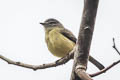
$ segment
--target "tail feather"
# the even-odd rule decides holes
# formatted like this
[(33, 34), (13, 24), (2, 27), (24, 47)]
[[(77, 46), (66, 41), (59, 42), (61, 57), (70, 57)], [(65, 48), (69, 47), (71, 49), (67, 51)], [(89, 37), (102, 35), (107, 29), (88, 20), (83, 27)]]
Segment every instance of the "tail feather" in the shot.
[(90, 62), (94, 64), (97, 68), (101, 70), (105, 68), (103, 65), (91, 56), (90, 55), (89, 60)]

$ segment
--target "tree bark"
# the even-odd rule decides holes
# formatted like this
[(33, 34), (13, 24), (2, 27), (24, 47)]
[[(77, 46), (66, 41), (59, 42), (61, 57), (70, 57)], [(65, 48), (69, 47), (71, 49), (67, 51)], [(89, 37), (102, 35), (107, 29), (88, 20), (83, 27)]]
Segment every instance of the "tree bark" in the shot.
[(84, 0), (84, 7), (83, 11), (82, 20), (80, 27), (79, 33), (78, 40), (75, 47), (76, 47), (76, 49), (74, 57), (74, 61), (73, 68), (71, 76), (71, 79), (69, 80), (92, 80), (90, 76), (85, 72), (87, 68), (87, 66), (89, 55), (90, 47), (93, 33), (94, 29), (94, 27), (96, 16), (98, 4), (99, 0)]

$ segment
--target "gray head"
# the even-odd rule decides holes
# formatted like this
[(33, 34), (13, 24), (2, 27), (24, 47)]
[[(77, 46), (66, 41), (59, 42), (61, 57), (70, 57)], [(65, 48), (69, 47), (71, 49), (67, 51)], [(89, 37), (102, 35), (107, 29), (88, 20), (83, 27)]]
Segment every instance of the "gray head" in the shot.
[(45, 20), (45, 22), (39, 24), (42, 24), (45, 28), (49, 28), (60, 27), (62, 28), (64, 26), (57, 20), (52, 18), (48, 18), (50, 19)]

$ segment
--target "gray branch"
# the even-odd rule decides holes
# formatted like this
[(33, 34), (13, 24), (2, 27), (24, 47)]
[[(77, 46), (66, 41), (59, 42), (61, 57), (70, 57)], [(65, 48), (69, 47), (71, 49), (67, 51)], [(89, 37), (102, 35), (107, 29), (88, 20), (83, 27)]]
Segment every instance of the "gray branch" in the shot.
[(71, 76), (71, 80), (92, 80), (92, 78), (85, 72), (87, 68), (88, 59), (90, 48), (92, 37), (94, 29), (94, 27), (96, 16), (98, 4), (99, 0), (84, 0), (84, 8), (83, 12), (81, 25), (80, 27), (78, 39), (76, 45), (76, 50), (74, 56), (74, 61), (73, 68)]
[(17, 62), (10, 59), (1, 55), (0, 54), (0, 59), (4, 60), (5, 61), (9, 64), (10, 64), (22, 67), (31, 69), (35, 70), (48, 68), (53, 67), (55, 67), (66, 63), (71, 59), (73, 58), (74, 52), (74, 48), (68, 55), (52, 63), (45, 64), (39, 65), (34, 65), (26, 64), (21, 62)]

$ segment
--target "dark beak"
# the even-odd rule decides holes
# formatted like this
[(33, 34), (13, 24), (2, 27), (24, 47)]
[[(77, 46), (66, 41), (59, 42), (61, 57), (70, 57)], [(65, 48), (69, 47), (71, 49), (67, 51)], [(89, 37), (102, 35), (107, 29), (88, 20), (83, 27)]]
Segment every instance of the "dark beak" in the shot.
[(40, 23), (41, 25), (45, 25), (47, 23)]

